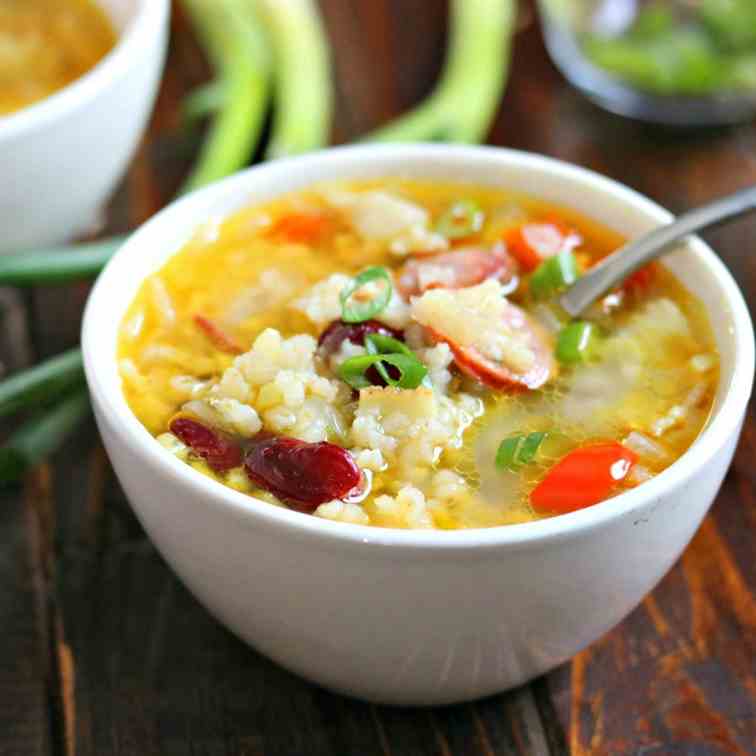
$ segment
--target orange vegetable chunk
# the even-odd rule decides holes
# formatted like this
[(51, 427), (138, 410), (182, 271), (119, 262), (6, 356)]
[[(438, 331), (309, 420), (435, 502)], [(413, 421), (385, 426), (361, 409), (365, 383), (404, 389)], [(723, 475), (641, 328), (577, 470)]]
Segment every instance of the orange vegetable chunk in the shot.
[(535, 510), (542, 513), (548, 512), (561, 514), (574, 511), (594, 505), (608, 497), (620, 481), (625, 478), (638, 457), (634, 452), (616, 442), (590, 444), (572, 451), (555, 464), (531, 493), (530, 500)]

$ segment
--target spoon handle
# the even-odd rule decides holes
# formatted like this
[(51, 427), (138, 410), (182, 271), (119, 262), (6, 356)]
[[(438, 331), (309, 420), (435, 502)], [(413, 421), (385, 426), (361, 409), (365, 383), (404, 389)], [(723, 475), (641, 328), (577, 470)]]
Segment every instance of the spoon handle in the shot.
[(658, 228), (627, 244), (608, 256), (575, 282), (561, 297), (559, 301), (564, 310), (572, 316), (577, 316), (605, 292), (613, 288), (634, 271), (661, 255), (673, 243), (690, 234), (725, 222), (735, 217), (756, 209), (756, 185), (745, 189), (679, 216), (674, 222)]

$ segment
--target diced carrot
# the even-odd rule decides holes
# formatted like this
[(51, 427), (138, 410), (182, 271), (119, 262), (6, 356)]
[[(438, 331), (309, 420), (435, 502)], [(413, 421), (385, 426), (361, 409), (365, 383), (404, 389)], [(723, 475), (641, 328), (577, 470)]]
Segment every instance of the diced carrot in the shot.
[(634, 452), (616, 442), (606, 442), (587, 445), (570, 452), (552, 467), (530, 495), (531, 504), (537, 512), (567, 513), (594, 505), (608, 497), (622, 479), (624, 479), (638, 458)]
[(528, 242), (523, 231), (525, 227), (521, 226), (510, 230), (505, 234), (504, 241), (506, 242), (509, 253), (514, 257), (523, 269), (528, 272), (534, 270), (541, 263), (541, 258), (538, 253)]
[(219, 326), (209, 319), (202, 315), (198, 314), (194, 316), (194, 322), (205, 334), (217, 349), (226, 353), (238, 355), (244, 351), (234, 338), (223, 331)]
[(546, 259), (554, 256), (565, 249), (575, 249), (582, 241), (580, 235), (572, 229), (559, 221), (553, 220), (526, 223), (511, 230), (504, 236), (509, 251), (526, 272), (534, 270)]
[(623, 282), (622, 287), (625, 291), (636, 294), (642, 294), (651, 286), (656, 276), (657, 271), (656, 264), (652, 262), (637, 270), (632, 274)]
[(331, 228), (331, 219), (323, 213), (294, 212), (284, 216), (275, 223), (270, 231), (271, 235), (281, 237), (290, 242), (295, 243), (310, 244), (318, 242)]

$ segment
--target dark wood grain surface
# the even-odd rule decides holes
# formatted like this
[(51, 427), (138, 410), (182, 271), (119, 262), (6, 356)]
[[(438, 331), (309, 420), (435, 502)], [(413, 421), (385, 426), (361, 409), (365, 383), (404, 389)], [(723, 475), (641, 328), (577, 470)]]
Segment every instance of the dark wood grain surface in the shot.
[[(302, 682), (256, 654), (225, 631), (191, 597), (159, 557), (134, 518), (113, 475), (90, 422), (52, 462), (31, 474), (23, 487), (0, 492), (0, 756), (278, 755), (349, 756), (556, 754), (756, 754), (756, 415), (752, 404), (734, 464), (710, 515), (678, 564), (630, 617), (567, 665), (531, 685), (475, 704), (434, 710), (406, 710), (376, 707), (341, 698)], [(569, 160), (621, 180), (676, 212), (756, 181), (756, 125), (690, 134), (650, 129), (600, 112), (569, 88), (547, 60), (533, 14), (525, 7), (517, 36), (511, 80), (490, 143), (530, 150)], [(429, 90), (440, 66), (446, 23), (445, 2), (436, 0), (322, 0), (334, 51), (339, 94), (334, 142), (349, 141), (405, 109)], [(200, 54), (180, 16), (176, 20), (165, 82), (149, 132), (107, 214), (106, 230), (125, 230), (142, 222), (169, 200), (199, 140), (181, 130), (177, 110), (182, 94), (208, 74)], [(10, 370), (74, 344), (87, 289), (84, 285), (20, 293), (0, 291), (0, 360)], [(752, 306), (756, 295), (756, 221), (750, 219), (708, 237), (739, 280)]]

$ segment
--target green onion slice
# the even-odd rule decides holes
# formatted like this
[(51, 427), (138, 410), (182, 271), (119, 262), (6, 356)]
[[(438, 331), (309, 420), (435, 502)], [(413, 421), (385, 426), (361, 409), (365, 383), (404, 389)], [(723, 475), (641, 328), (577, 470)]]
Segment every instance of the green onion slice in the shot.
[(579, 276), (578, 264), (574, 254), (571, 249), (565, 249), (541, 263), (532, 275), (530, 281), (530, 290), (535, 299), (546, 299), (554, 295), (576, 281)]
[[(390, 272), (383, 266), (373, 266), (361, 272), (340, 292), (340, 300), (342, 308), (342, 321), (350, 323), (355, 323), (367, 321), (374, 317), (386, 308), (392, 296), (393, 286)], [(354, 295), (364, 286), (376, 281), (384, 283), (372, 298), (362, 301), (354, 299)]]
[(365, 336), (365, 348), (369, 354), (402, 354), (417, 359), (415, 354), (402, 342), (390, 336), (379, 333), (372, 333)]
[[(408, 348), (403, 342), (389, 336), (378, 333), (367, 334), (364, 342), (368, 354), (397, 354), (404, 355), (419, 362), (419, 360), (413, 351)], [(378, 362), (375, 366), (377, 371), (387, 384), (391, 385), (391, 378), (382, 363)], [(432, 384), (426, 369), (425, 374), (421, 382), (422, 385), (432, 388)], [(414, 388), (414, 386), (403, 386), (406, 388)]]
[(522, 434), (505, 439), (501, 442), (497, 451), (495, 462), (498, 468), (515, 471), (520, 467), (530, 463), (534, 460), (539, 449), (547, 434), (546, 432), (534, 432), (526, 435)]
[[(366, 375), (367, 371), (374, 365), (388, 385), (408, 389), (414, 389), (421, 385), (427, 374), (427, 367), (413, 355), (399, 354), (394, 353), (390, 354), (370, 354), (353, 357), (342, 363), (338, 370), (340, 378), (355, 389), (368, 388), (372, 383)], [(398, 369), (401, 376), (397, 379), (391, 378), (384, 365), (390, 365)]]
[[(416, 355), (402, 342), (392, 337), (378, 333), (373, 333), (365, 336), (364, 344), (368, 354), (372, 355), (381, 354), (401, 354), (416, 360)], [(375, 368), (383, 380), (390, 386), (392, 380), (384, 365), (380, 361), (375, 363)]]
[(436, 225), (436, 231), (449, 239), (463, 238), (478, 232), (482, 228), (485, 218), (484, 213), (478, 204), (471, 200), (460, 200), (451, 205), (438, 219)]
[(593, 324), (583, 321), (576, 321), (566, 326), (560, 331), (557, 339), (556, 352), (557, 359), (564, 364), (574, 364), (586, 362), (594, 357), (601, 337)]

